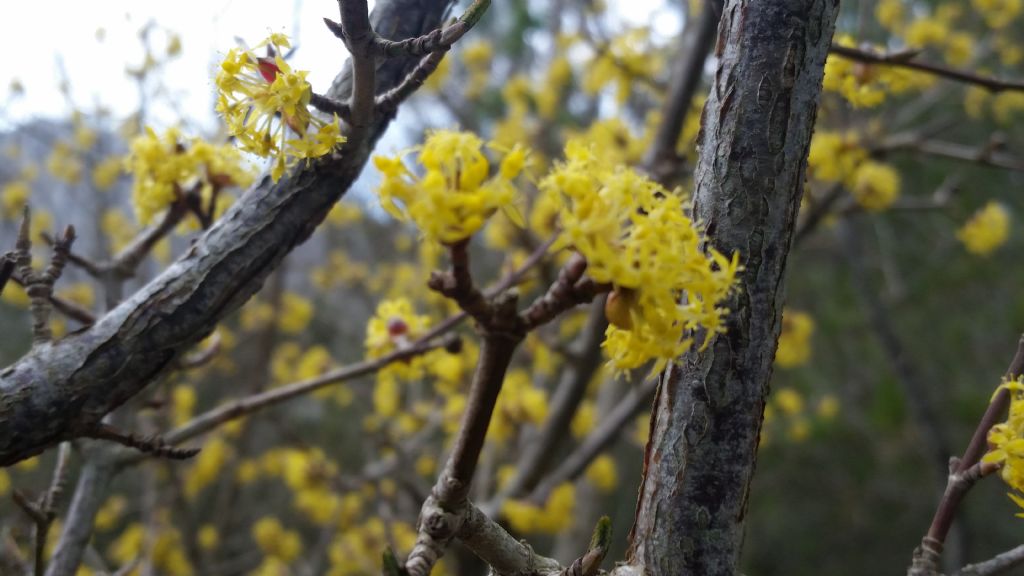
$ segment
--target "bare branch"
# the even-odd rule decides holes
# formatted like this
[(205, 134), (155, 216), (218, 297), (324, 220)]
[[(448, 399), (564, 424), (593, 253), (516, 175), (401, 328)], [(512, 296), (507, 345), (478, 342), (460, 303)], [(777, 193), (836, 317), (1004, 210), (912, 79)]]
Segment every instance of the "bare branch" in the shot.
[(515, 538), (478, 508), (470, 504), (467, 509), (465, 520), (458, 535), (461, 542), (489, 565), (495, 575), (527, 575), (556, 573), (561, 571), (562, 567), (557, 561), (536, 554), (528, 544)]
[(999, 150), (1001, 144), (997, 138), (979, 146), (972, 146), (950, 142), (927, 139), (918, 134), (908, 133), (894, 135), (886, 138), (874, 149), (879, 151), (900, 150), (911, 150), (922, 154), (974, 163), (979, 165), (1019, 172), (1024, 172), (1024, 160)]
[(551, 399), (549, 413), (537, 436), (526, 446), (515, 468), (515, 475), (500, 492), (506, 496), (515, 496), (535, 487), (563, 438), (567, 436), (572, 418), (576, 413), (584, 397), (588, 384), (602, 361), (601, 345), (607, 325), (604, 309), (604, 298), (600, 298), (592, 306), (580, 343), (580, 356), (566, 368)]
[(955, 576), (995, 576), (1006, 573), (1011, 569), (1019, 566), (1024, 565), (1024, 545), (1020, 545), (1010, 550), (999, 554), (989, 560), (965, 566), (960, 570), (953, 575)]
[(158, 436), (141, 437), (130, 433), (123, 432), (107, 424), (101, 424), (84, 435), (91, 438), (111, 441), (157, 457), (177, 460), (188, 459), (199, 453), (200, 449), (180, 449), (169, 446), (165, 440)]
[(532, 329), (551, 320), (560, 313), (579, 304), (592, 301), (597, 295), (610, 291), (611, 286), (607, 284), (599, 284), (584, 276), (587, 264), (585, 259), (580, 253), (574, 253), (560, 270), (558, 278), (545, 294), (538, 298), (521, 314), (527, 329)]
[(387, 57), (406, 56), (423, 56), (431, 53), (447, 51), (456, 42), (460, 39), (479, 21), (489, 8), (490, 0), (475, 0), (453, 24), (442, 29), (437, 29), (424, 35), (399, 41), (392, 41), (381, 38), (375, 40), (378, 50)]
[(339, 26), (325, 18), (327, 25), (345, 44), (352, 56), (353, 84), (350, 107), (353, 127), (359, 132), (374, 121), (374, 106), (376, 79), (376, 68), (373, 51), (375, 35), (370, 23), (366, 0), (339, 0), (341, 22)]
[(584, 473), (587, 467), (618, 438), (622, 431), (641, 413), (649, 409), (649, 405), (659, 382), (659, 378), (649, 378), (629, 393), (607, 416), (561, 463), (552, 473), (545, 477), (530, 494), (527, 499), (534, 502), (544, 502), (550, 493), (561, 483), (574, 480)]
[(686, 33), (680, 40), (684, 54), (676, 60), (676, 65), (673, 69), (668, 93), (664, 101), (661, 120), (644, 163), (657, 181), (667, 185), (679, 171), (681, 160), (675, 150), (687, 115), (703, 74), (705, 62), (713, 46), (722, 9), (722, 0), (713, 0), (704, 4), (692, 38)]
[(392, 363), (409, 359), (436, 349), (449, 347), (458, 338), (437, 339), (419, 340), (411, 345), (375, 359), (336, 369), (317, 377), (274, 388), (227, 404), (200, 415), (164, 435), (164, 443), (176, 445), (205, 433), (227, 422), (285, 402), (328, 386), (371, 374)]

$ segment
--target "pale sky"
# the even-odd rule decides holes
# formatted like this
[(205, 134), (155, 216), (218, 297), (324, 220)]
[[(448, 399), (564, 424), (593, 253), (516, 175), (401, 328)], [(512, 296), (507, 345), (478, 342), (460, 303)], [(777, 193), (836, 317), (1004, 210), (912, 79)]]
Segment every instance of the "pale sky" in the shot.
[[(144, 55), (138, 32), (145, 23), (154, 21), (159, 29), (150, 35), (150, 44), (159, 59), (163, 54), (168, 40), (166, 29), (180, 34), (183, 53), (168, 64), (162, 76), (179, 110), (184, 111), (195, 126), (207, 130), (214, 128), (212, 76), (221, 56), (240, 39), (253, 46), (272, 32), (283, 32), (294, 38), (298, 49), (290, 61), (295, 69), (310, 70), (308, 79), (317, 91), (326, 90), (347, 54), (341, 44), (320, 22), (324, 16), (337, 19), (337, 0), (178, 0), (170, 3), (147, 0), (45, 0), (36, 2), (8, 2), (0, 20), (0, 38), (4, 38), (5, 52), (0, 70), (0, 126), (0, 131), (34, 116), (66, 117), (70, 110), (59, 92), (58, 60), (62, 60), (71, 84), (73, 104), (88, 113), (100, 105), (112, 110), (117, 119), (136, 109), (139, 95), (134, 80), (125, 75), (125, 66), (139, 66)], [(632, 23), (652, 23), (661, 34), (673, 34), (678, 28), (677, 8), (664, 11), (664, 0), (630, 0), (629, 10), (615, 9), (616, 2), (611, 0), (612, 12), (619, 12)], [(176, 123), (179, 117), (172, 109), (158, 105), (149, 111), (147, 121), (158, 126)], [(25, 87), (26, 96), (10, 101), (6, 99), (8, 86), (16, 79)], [(97, 39), (98, 29), (104, 30), (102, 42)]]
[[(59, 91), (58, 57), (62, 58), (70, 80), (74, 103), (88, 112), (97, 102), (116, 112), (134, 109), (138, 101), (134, 81), (125, 74), (126, 65), (138, 66), (144, 57), (137, 31), (148, 21), (155, 21), (160, 28), (178, 32), (182, 39), (182, 54), (168, 65), (164, 77), (166, 85), (177, 94), (181, 109), (207, 115), (198, 123), (209, 126), (213, 88), (211, 74), (219, 55), (234, 47), (236, 36), (253, 45), (274, 31), (295, 35), (295, 22), (299, 22), (301, 45), (291, 61), (295, 68), (310, 70), (309, 80), (316, 86), (327, 87), (346, 55), (343, 47), (320, 22), (325, 15), (337, 19), (335, 0), (178, 0), (174, 3), (133, 0), (95, 0), (90, 2), (61, 0), (53, 1), (7, 3), (18, 8), (6, 10), (0, 21), (0, 38), (4, 38), (7, 54), (0, 69), (0, 94), (5, 94), (11, 81), (17, 79), (24, 85), (27, 97), (15, 100), (3, 114), (9, 120), (41, 115), (64, 116), (68, 109)], [(158, 56), (164, 52), (168, 37), (161, 30), (151, 34), (151, 45)], [(98, 42), (96, 32), (103, 28), (105, 39)], [(168, 111), (155, 110), (157, 122)]]

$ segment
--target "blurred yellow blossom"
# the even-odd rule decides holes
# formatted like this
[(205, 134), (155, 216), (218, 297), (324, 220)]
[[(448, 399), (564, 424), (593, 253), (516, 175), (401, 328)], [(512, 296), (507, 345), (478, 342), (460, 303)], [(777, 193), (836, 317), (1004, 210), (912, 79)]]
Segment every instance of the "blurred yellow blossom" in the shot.
[(983, 256), (988, 255), (1001, 246), (1008, 240), (1011, 229), (1010, 214), (1008, 210), (1004, 205), (994, 201), (990, 201), (973, 215), (958, 231), (957, 236), (969, 252)]

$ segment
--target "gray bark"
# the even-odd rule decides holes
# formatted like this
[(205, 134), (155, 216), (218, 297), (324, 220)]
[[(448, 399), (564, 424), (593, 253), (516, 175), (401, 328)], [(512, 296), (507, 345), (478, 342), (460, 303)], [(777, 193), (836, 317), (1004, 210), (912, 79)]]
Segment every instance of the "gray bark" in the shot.
[[(142, 390), (188, 349), (211, 332), (223, 317), (240, 306), (254, 293), (287, 253), (307, 238), (359, 175), (377, 138), (383, 133), (391, 118), (378, 114), (365, 139), (347, 144), (340, 153), (295, 168), (274, 185), (266, 178), (251, 189), (209, 230), (177, 262), (89, 328), (58, 341), (37, 346), (24, 357), (0, 373), (0, 466), (6, 466), (37, 454), (61, 441), (88, 435), (105, 415)], [(393, 0), (379, 3), (372, 19), (381, 35), (394, 40), (419, 35), (438, 27), (451, 0)], [(378, 93), (395, 86), (419, 59), (397, 58), (381, 64), (377, 75)], [(351, 86), (343, 72), (328, 95), (343, 100)], [(339, 61), (344, 52), (339, 41)]]
[(823, 68), (834, 25), (839, 0), (729, 0), (723, 11), (716, 50), (718, 64), (711, 93), (704, 110), (694, 206), (695, 215), (706, 226), (710, 245), (727, 255), (738, 251), (744, 268), (738, 292), (730, 299), (727, 333), (715, 337), (704, 353), (693, 350), (664, 371), (653, 413), (643, 481), (632, 538), (629, 560), (649, 574), (736, 575), (748, 495), (781, 320), (785, 266), (803, 187), (807, 155), (820, 93)]

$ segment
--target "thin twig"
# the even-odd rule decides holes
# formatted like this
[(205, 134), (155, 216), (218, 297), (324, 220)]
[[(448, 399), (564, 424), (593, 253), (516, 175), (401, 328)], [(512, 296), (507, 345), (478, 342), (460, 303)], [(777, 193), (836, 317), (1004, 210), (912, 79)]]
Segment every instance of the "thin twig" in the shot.
[(669, 87), (669, 92), (664, 101), (661, 120), (645, 161), (647, 168), (660, 183), (667, 185), (679, 171), (682, 161), (676, 150), (677, 145), (687, 115), (703, 74), (705, 62), (713, 46), (722, 9), (722, 0), (711, 0), (704, 5), (691, 41), (687, 42), (689, 35), (685, 35), (680, 39), (684, 53), (673, 70)]
[[(966, 450), (961, 458), (953, 461), (955, 468), (951, 470), (949, 484), (939, 503), (927, 533), (922, 539), (921, 545), (914, 551), (912, 563), (907, 575), (930, 575), (938, 572), (938, 564), (945, 541), (961, 501), (973, 482), (958, 481), (957, 478), (969, 478), (975, 469), (981, 476), (993, 470), (983, 470), (979, 464), (987, 449), (987, 437), (990, 430), (1000, 420), (1010, 404), (1010, 392), (1005, 388), (1001, 388), (996, 393), (979, 422)], [(1024, 372), (1024, 335), (1022, 335), (1015, 354), (1006, 373), (1007, 380), (1014, 380)]]
[(889, 54), (840, 45), (833, 43), (830, 49), (830, 53), (848, 59), (871, 64), (878, 64), (913, 69), (960, 82), (979, 86), (993, 92), (1008, 91), (1024, 91), (1024, 81), (1010, 81), (974, 73), (941, 65), (915, 61), (918, 51), (906, 51)]
[(926, 139), (916, 133), (905, 133), (886, 137), (874, 150), (880, 152), (905, 149), (915, 151), (927, 155), (975, 163), (979, 165), (1019, 172), (1024, 172), (1024, 159), (1006, 153), (999, 150), (1001, 143), (997, 137), (989, 142), (978, 146), (974, 146), (942, 141)]
[(333, 370), (317, 377), (274, 388), (224, 405), (199, 415), (163, 436), (164, 442), (171, 445), (176, 445), (205, 433), (227, 422), (285, 402), (328, 386), (370, 374), (392, 363), (407, 360), (436, 349), (451, 346), (454, 338), (444, 339), (437, 341), (433, 336), (430, 340), (420, 339), (408, 346), (381, 357)]
[(995, 576), (1005, 573), (1013, 568), (1024, 565), (1024, 545), (1020, 545), (1012, 549), (997, 555), (989, 560), (964, 566), (961, 570), (957, 571), (953, 576)]
[(345, 44), (352, 56), (353, 86), (350, 105), (353, 127), (360, 133), (373, 123), (375, 111), (374, 107), (376, 66), (374, 56), (374, 40), (376, 36), (370, 24), (367, 0), (339, 0), (340, 26), (326, 19), (327, 25)]
[(157, 457), (178, 460), (191, 458), (199, 453), (200, 449), (179, 449), (169, 445), (164, 439), (158, 436), (141, 437), (133, 434), (121, 431), (108, 424), (101, 424), (93, 429), (86, 432), (83, 436), (101, 440), (108, 440), (140, 451)]

